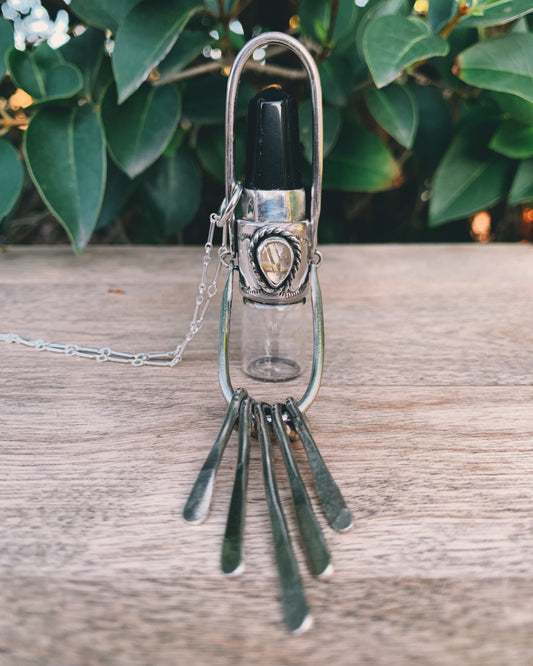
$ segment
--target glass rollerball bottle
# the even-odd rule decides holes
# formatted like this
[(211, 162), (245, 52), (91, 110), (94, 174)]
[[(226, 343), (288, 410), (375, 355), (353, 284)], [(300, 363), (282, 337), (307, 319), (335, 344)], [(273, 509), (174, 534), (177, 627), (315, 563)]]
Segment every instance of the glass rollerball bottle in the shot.
[(276, 86), (272, 86), (263, 90), (251, 100), (248, 112), (248, 129), (246, 175), (241, 201), (241, 216), (236, 222), (240, 285), (244, 305), (243, 312), (241, 351), (244, 372), (258, 380), (277, 382), (293, 379), (301, 373), (305, 359), (305, 331), (309, 330), (308, 313), (305, 304), (308, 287), (308, 267), (313, 237), (309, 222), (306, 218), (306, 197), (301, 181), (301, 153), (296, 99)]

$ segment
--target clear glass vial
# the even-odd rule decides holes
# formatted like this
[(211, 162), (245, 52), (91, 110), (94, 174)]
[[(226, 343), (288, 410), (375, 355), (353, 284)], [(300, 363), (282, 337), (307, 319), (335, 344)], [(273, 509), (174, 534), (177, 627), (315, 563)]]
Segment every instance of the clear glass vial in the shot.
[(257, 380), (272, 382), (281, 382), (294, 379), (300, 375), (305, 366), (309, 323), (307, 314), (306, 299), (290, 304), (274, 304), (260, 303), (244, 298), (241, 345), (242, 368), (245, 373)]

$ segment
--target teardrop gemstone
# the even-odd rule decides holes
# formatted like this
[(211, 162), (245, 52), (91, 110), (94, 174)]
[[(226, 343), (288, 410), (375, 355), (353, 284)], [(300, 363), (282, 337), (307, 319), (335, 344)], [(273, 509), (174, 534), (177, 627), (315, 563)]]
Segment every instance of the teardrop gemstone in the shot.
[(280, 237), (271, 237), (262, 241), (257, 248), (257, 263), (268, 284), (273, 288), (278, 288), (286, 279), (291, 271), (294, 260), (294, 252), (289, 242)]

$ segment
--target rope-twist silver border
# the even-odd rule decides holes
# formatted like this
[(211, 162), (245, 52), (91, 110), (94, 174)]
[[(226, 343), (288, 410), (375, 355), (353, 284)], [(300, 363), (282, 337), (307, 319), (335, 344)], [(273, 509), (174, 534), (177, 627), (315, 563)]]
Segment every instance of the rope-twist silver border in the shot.
[[(300, 267), (302, 254), (298, 238), (283, 228), (274, 226), (266, 226), (257, 230), (251, 238), (248, 252), (253, 272), (266, 293), (271, 294), (283, 293), (296, 275)], [(287, 241), (293, 251), (293, 261), (291, 269), (281, 284), (276, 287), (272, 287), (267, 281), (259, 264), (257, 253), (258, 245), (269, 237), (274, 239), (280, 237)]]

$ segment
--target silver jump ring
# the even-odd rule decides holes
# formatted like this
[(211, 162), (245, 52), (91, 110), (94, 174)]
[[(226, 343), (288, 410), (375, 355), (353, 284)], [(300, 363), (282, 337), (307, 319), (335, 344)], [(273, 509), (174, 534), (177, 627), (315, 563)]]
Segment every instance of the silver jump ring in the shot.
[(228, 257), (233, 257), (232, 253), (229, 249), (221, 247), (219, 250), (219, 259), (221, 264), (228, 268), (234, 268), (233, 262), (232, 258), (228, 260)]
[(223, 227), (228, 222), (236, 207), (240, 199), (243, 187), (239, 181), (236, 181), (233, 185), (232, 191), (228, 201), (226, 204), (226, 199), (223, 200), (217, 223), (217, 227)]
[(317, 268), (322, 263), (323, 257), (322, 253), (318, 250), (315, 250), (313, 258), (310, 262), (311, 263), (315, 265)]

